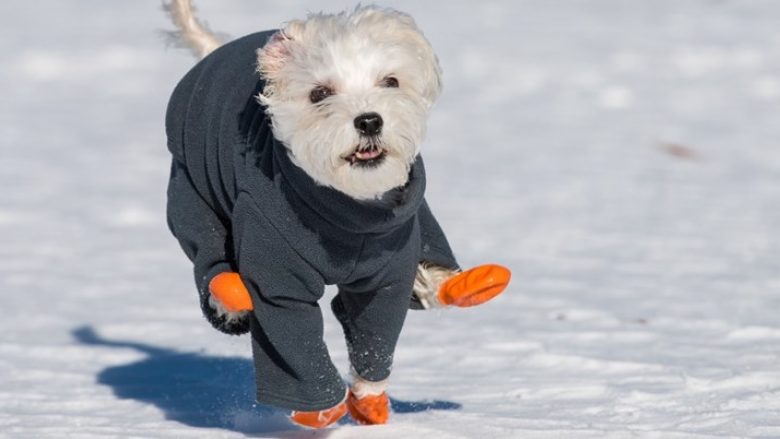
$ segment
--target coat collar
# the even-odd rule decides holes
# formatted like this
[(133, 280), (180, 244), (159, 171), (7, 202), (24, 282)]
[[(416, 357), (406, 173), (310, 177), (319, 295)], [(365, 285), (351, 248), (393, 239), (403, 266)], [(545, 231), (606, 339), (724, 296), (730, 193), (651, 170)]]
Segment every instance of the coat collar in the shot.
[(416, 214), (423, 201), (426, 181), (422, 158), (418, 155), (411, 167), (407, 183), (403, 186), (387, 192), (381, 199), (365, 201), (356, 200), (335, 189), (318, 184), (304, 171), (292, 161), (289, 150), (280, 142), (274, 139), (273, 145), (274, 168), (278, 170), (277, 178), (284, 180), (280, 186), (287, 200), (293, 208), (305, 206), (328, 224), (344, 231), (362, 234), (386, 233), (404, 224)]

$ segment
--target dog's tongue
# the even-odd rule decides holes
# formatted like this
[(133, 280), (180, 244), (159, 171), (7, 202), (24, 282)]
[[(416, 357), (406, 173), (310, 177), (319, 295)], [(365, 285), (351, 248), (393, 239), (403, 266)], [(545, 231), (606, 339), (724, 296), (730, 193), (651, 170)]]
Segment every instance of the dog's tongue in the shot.
[(370, 150), (366, 151), (358, 151), (355, 153), (355, 157), (359, 160), (369, 160), (374, 159), (380, 156), (381, 152), (380, 150)]

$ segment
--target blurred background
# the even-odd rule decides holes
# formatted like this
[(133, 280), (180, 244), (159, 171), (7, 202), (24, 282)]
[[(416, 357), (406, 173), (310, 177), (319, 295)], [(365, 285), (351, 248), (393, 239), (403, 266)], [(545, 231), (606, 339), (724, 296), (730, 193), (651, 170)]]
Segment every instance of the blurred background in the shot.
[[(513, 283), (503, 296), (479, 309), (411, 314), (399, 347), (393, 381), (396, 415), (377, 435), (432, 434), (442, 437), (593, 436), (641, 432), (769, 437), (780, 437), (780, 148), (780, 3), (771, 0), (410, 1), (380, 3), (412, 14), (437, 51), (444, 71), (444, 93), (432, 114), (423, 151), (428, 171), (428, 198), (464, 267), (491, 261), (513, 269)], [(193, 437), (205, 434), (228, 437), (292, 430), (273, 409), (253, 406), (249, 340), (218, 335), (200, 316), (189, 263), (165, 227), (165, 195), (170, 159), (165, 145), (164, 112), (172, 88), (195, 62), (187, 51), (166, 46), (160, 32), (171, 29), (158, 1), (41, 0), (0, 3), (0, 97), (0, 305), (0, 428), (14, 437), (73, 434)], [(199, 1), (200, 16), (215, 30), (237, 37), (319, 11), (334, 12), (353, 7), (352, 1)], [(346, 373), (346, 355), (340, 330), (327, 311), (326, 336), (336, 363)], [(358, 428), (346, 424), (333, 437), (359, 437)]]

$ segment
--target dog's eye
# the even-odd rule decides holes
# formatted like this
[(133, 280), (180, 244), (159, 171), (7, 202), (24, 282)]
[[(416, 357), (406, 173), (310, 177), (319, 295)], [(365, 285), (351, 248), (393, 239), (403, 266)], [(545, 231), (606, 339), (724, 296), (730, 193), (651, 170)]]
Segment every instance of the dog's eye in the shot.
[(380, 83), (380, 86), (388, 88), (398, 88), (399, 86), (399, 82), (397, 78), (391, 76), (387, 76), (389, 77), (385, 77)]
[(333, 90), (326, 86), (318, 86), (312, 89), (310, 93), (309, 98), (312, 103), (317, 103), (322, 101), (328, 97), (334, 94)]

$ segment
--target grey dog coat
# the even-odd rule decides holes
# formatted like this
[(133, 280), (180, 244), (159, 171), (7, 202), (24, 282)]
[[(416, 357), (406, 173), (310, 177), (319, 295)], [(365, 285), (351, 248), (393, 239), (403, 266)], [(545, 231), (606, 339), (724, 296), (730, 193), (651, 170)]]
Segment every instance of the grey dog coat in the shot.
[[(344, 398), (346, 388), (323, 342), (323, 319), (318, 303), (327, 284), (339, 286), (331, 306), (345, 333), (351, 366), (359, 376), (373, 382), (388, 377), (396, 344), (408, 308), (420, 308), (411, 291), (418, 262), (425, 261), (452, 268), (458, 267), (445, 237), (424, 200), (425, 174), (421, 157), (412, 165), (407, 185), (388, 192), (380, 201), (357, 201), (336, 190), (319, 185), (291, 160), (289, 150), (274, 138), (268, 116), (256, 98), (265, 84), (256, 71), (256, 50), (263, 46), (273, 32), (261, 32), (227, 43), (197, 64), (177, 85), (168, 105), (166, 128), (169, 149), (173, 157), (168, 192), (168, 225), (193, 265), (203, 313), (216, 328), (235, 335), (251, 330), (258, 402), (299, 410), (318, 410), (334, 406)], [(254, 311), (246, 318), (234, 324), (216, 315), (208, 303), (208, 284), (216, 274), (226, 271), (237, 271), (251, 295)]]

